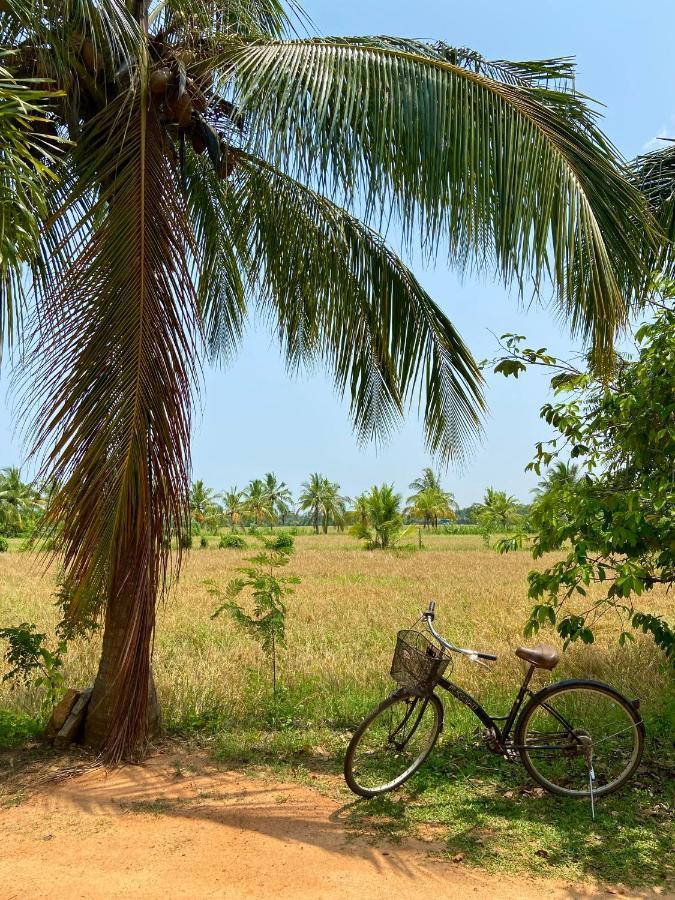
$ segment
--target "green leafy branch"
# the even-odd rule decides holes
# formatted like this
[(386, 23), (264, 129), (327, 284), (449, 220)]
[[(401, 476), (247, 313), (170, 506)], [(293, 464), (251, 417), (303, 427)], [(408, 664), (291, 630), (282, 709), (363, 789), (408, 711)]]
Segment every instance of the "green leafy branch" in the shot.
[[(285, 598), (294, 593), (293, 585), (300, 584), (300, 578), (292, 575), (281, 576), (274, 573), (287, 565), (294, 550), (293, 538), (288, 535), (281, 534), (273, 538), (261, 538), (263, 548), (260, 553), (247, 559), (250, 565), (237, 570), (241, 574), (230, 581), (222, 593), (211, 581), (210, 593), (222, 601), (212, 614), (211, 618), (217, 618), (224, 612), (229, 613), (235, 622), (257, 640), (270, 661), (272, 670), (273, 694), (276, 700), (277, 688), (277, 649), (286, 646), (286, 608)], [(249, 591), (253, 602), (252, 612), (248, 612), (236, 601), (243, 593)]]

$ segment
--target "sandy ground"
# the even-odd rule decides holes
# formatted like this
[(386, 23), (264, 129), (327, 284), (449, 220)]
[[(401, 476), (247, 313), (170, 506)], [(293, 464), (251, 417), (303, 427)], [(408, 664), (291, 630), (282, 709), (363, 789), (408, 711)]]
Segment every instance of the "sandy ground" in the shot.
[(282, 784), (209, 768), (204, 760), (193, 760), (179, 771), (168, 756), (158, 756), (142, 766), (122, 768), (109, 773), (99, 770), (45, 786), (23, 803), (0, 812), (0, 896), (2, 900), (130, 898), (273, 898), (388, 900), (395, 898), (500, 898), (525, 900), (609, 895), (571, 884), (498, 878), (430, 855), (434, 845), (411, 841), (400, 844), (377, 844), (355, 836), (344, 826), (344, 806), (299, 784)]

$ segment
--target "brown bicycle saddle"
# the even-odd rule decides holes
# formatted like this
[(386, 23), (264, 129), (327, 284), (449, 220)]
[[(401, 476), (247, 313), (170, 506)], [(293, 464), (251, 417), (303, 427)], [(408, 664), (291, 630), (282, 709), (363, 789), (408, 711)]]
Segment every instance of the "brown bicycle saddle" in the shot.
[(516, 656), (528, 662), (536, 667), (549, 670), (553, 670), (557, 665), (559, 661), (559, 653), (554, 647), (544, 644), (539, 644), (532, 648), (522, 647), (518, 647), (515, 651)]

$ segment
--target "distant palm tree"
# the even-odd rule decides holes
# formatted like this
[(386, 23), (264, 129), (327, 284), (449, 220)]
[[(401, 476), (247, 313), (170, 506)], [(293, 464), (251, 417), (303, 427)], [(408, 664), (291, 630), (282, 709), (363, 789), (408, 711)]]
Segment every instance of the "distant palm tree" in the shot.
[(331, 482), (326, 479), (323, 486), (322, 505), (322, 528), (325, 535), (328, 531), (328, 527), (331, 522), (341, 530), (344, 522), (348, 498), (340, 494), (340, 484)]
[(431, 467), (425, 467), (422, 471), (421, 476), (414, 480), (409, 484), (409, 488), (416, 493), (429, 489), (440, 491), (442, 490), (439, 475), (435, 473)]
[(198, 480), (192, 483), (190, 490), (190, 509), (192, 519), (197, 522), (201, 527), (204, 523), (208, 515), (212, 515), (216, 500), (216, 493), (211, 489), (206, 487), (203, 480)]
[(26, 523), (26, 519), (36, 514), (43, 505), (40, 495), (33, 485), (22, 481), (20, 468), (12, 466), (3, 469), (0, 473), (0, 523), (5, 527), (9, 526), (17, 531), (22, 531)]
[[(164, 538), (172, 526), (179, 536), (189, 533), (191, 400), (202, 334), (212, 355), (227, 358), (237, 349), (249, 315), (259, 308), (281, 338), (288, 367), (322, 361), (348, 399), (359, 437), (377, 437), (420, 398), (428, 447), (446, 458), (464, 454), (479, 430), (482, 402), (480, 369), (448, 318), (374, 228), (383, 212), (402, 222), (407, 243), (419, 236), (428, 255), (440, 250), (461, 268), (475, 263), (497, 271), (505, 282), (545, 288), (577, 331), (592, 343), (593, 359), (602, 364), (644, 278), (643, 250), (653, 231), (643, 198), (631, 183), (575, 84), (569, 61), (489, 62), (475, 52), (409, 39), (386, 37), (297, 38), (294, 3), (271, 0), (61, 0), (5, 0), (0, 7), (0, 46), (13, 52), (1, 64), (14, 70), (0, 78), (0, 326), (18, 329), (26, 309), (38, 311), (27, 351), (36, 391), (35, 449), (44, 453), (44, 472), (59, 483), (44, 526), (59, 524), (57, 543), (67, 578), (75, 585), (68, 617), (100, 615), (105, 621), (101, 661), (85, 725), (85, 740), (111, 760), (141, 754), (158, 711), (150, 673), (157, 602), (181, 565)], [(30, 85), (53, 87), (41, 122), (32, 119)], [(355, 217), (354, 206), (370, 216), (370, 223)]]
[(260, 479), (254, 479), (250, 481), (245, 493), (245, 508), (247, 512), (253, 516), (255, 524), (259, 525), (266, 519), (272, 522), (275, 514), (272, 503), (266, 490), (264, 482)]
[(368, 521), (368, 496), (366, 493), (362, 493), (354, 500), (354, 510), (355, 524), (360, 524), (363, 528), (367, 527)]
[(518, 500), (514, 497), (491, 487), (487, 489), (482, 503), (477, 505), (475, 513), (478, 522), (485, 530), (486, 535), (508, 531), (522, 519), (518, 510), (519, 504)]
[(437, 529), (439, 517), (446, 518), (454, 518), (455, 499), (452, 493), (444, 490), (441, 485), (439, 476), (429, 467), (424, 467), (421, 476), (409, 484), (409, 488), (415, 492), (408, 499), (408, 512), (411, 516), (423, 518), (425, 527), (432, 523)]
[(310, 513), (312, 523), (316, 534), (319, 534), (319, 529), (325, 495), (325, 487), (327, 480), (324, 476), (318, 473), (312, 473), (307, 481), (302, 483), (300, 495), (298, 499), (298, 508), (303, 511)]
[(559, 461), (546, 472), (545, 476), (541, 478), (537, 486), (532, 490), (536, 500), (540, 500), (544, 496), (554, 487), (564, 484), (573, 485), (578, 481), (580, 470), (577, 464)]
[(231, 530), (235, 531), (237, 525), (241, 520), (246, 508), (246, 496), (244, 491), (240, 491), (236, 485), (222, 494), (225, 516), (229, 519)]
[(281, 519), (283, 526), (285, 518), (288, 514), (293, 501), (291, 492), (285, 482), (279, 482), (274, 473), (266, 473), (264, 479), (264, 488), (274, 514)]
[(455, 518), (454, 501), (451, 494), (440, 489), (429, 487), (408, 498), (407, 514), (415, 518), (423, 518), (425, 528), (432, 524), (436, 529), (438, 526), (438, 518), (444, 518), (451, 519)]
[(379, 548), (386, 549), (399, 537), (402, 530), (403, 522), (401, 511), (401, 495), (394, 492), (393, 485), (384, 484), (380, 487), (374, 485), (370, 491), (362, 496), (362, 508), (365, 515), (365, 523), (363, 519), (352, 527), (351, 533), (360, 538), (366, 540), (372, 548)]

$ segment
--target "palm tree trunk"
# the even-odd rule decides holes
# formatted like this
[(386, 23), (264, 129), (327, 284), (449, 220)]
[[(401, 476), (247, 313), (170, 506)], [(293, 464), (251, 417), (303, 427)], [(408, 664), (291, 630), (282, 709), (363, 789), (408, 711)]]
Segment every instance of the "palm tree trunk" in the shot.
[(160, 714), (151, 668), (151, 662), (157, 597), (161, 576), (161, 561), (150, 537), (151, 527), (149, 516), (138, 510), (134, 518), (146, 518), (142, 526), (123, 535), (111, 564), (113, 574), (106, 614), (101, 658), (85, 723), (84, 743), (108, 760), (115, 762), (121, 759), (141, 759), (146, 751), (148, 740), (159, 731)]
[[(107, 758), (116, 759), (120, 754), (115, 747), (120, 746), (122, 756), (128, 759), (143, 758), (148, 740), (157, 735), (160, 727), (160, 711), (151, 666), (151, 621), (145, 622), (141, 628), (143, 638), (137, 642), (131, 667), (139, 674), (132, 685), (120, 674), (129, 663), (125, 658), (128, 652), (128, 635), (133, 626), (135, 611), (135, 595), (130, 592), (110, 604), (106, 617), (101, 658), (85, 723), (84, 744)], [(120, 716), (126, 725), (121, 735), (118, 730)], [(154, 600), (151, 606), (154, 621)]]

